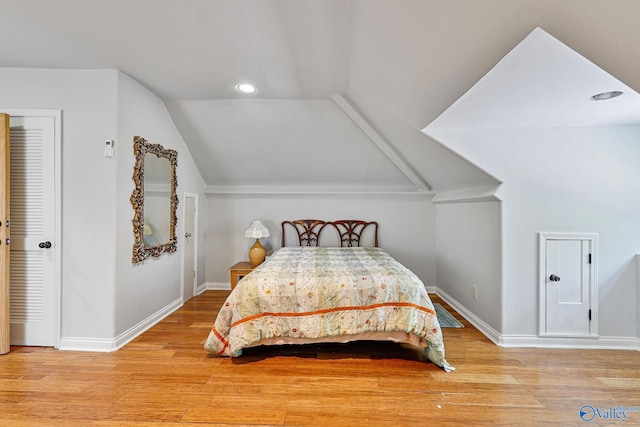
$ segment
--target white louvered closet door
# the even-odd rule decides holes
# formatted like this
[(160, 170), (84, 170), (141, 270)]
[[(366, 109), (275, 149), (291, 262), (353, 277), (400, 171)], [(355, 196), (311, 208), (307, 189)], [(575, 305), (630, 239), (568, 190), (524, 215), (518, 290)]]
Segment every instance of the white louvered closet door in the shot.
[(55, 345), (54, 328), (54, 257), (55, 243), (53, 239), (54, 231), (54, 117), (11, 117), (10, 164), (10, 212), (11, 216), (10, 233), (11, 240), (10, 251), (10, 299), (11, 345), (50, 346)]

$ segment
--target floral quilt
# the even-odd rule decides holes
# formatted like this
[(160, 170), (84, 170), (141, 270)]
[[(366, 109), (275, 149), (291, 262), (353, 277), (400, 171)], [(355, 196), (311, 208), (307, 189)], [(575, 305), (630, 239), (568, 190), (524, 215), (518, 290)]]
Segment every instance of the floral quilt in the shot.
[(225, 356), (240, 356), (243, 348), (259, 344), (261, 340), (281, 337), (322, 339), (378, 332), (404, 332), (417, 336), (423, 344), (426, 356), (437, 365), (447, 370), (454, 369), (446, 362), (442, 332), (432, 303), (421, 280), (413, 273), (381, 249), (358, 247), (349, 248), (285, 247), (278, 250), (266, 261), (240, 280), (221, 308), (205, 344), (205, 349), (214, 355)]

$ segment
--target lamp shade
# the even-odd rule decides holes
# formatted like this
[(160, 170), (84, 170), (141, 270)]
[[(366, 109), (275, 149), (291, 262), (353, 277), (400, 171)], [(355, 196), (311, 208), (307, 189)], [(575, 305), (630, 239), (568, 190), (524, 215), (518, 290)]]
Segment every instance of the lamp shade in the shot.
[(244, 238), (256, 238), (256, 239), (264, 237), (269, 237), (270, 235), (269, 231), (264, 225), (261, 220), (255, 219), (246, 230), (244, 234)]

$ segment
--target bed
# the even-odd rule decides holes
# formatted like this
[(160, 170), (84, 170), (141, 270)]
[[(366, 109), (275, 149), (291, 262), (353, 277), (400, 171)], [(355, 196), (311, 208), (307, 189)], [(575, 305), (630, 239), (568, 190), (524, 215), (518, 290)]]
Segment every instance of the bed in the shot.
[(455, 369), (446, 362), (442, 332), (432, 303), (423, 284), (417, 276), (378, 247), (378, 223), (356, 220), (327, 221), (302, 219), (282, 222), (282, 247), (274, 252), (267, 260), (241, 279), (222, 306), (204, 346), (211, 355), (239, 357), (245, 348), (266, 345), (324, 343), (330, 342), (343, 343), (357, 340), (394, 341), (419, 348), (430, 361), (448, 371)]

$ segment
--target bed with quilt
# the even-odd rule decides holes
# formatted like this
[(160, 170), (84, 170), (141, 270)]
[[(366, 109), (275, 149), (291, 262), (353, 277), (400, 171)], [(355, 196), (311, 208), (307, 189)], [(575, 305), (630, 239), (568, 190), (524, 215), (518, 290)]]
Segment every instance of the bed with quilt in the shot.
[[(282, 247), (274, 252), (267, 260), (241, 279), (221, 308), (205, 344), (205, 349), (213, 355), (238, 357), (245, 348), (262, 345), (300, 344), (336, 342), (343, 343), (357, 340), (392, 341), (408, 344), (421, 349), (429, 360), (448, 371), (455, 369), (446, 362), (442, 332), (432, 303), (421, 280), (413, 273), (377, 246), (377, 223), (354, 220), (328, 221), (312, 220), (298, 220), (282, 222)], [(322, 235), (330, 230), (336, 237), (340, 245), (325, 247), (318, 246)], [(286, 246), (285, 231), (292, 227), (297, 233), (298, 247)], [(360, 247), (366, 228), (373, 228), (373, 246)]]

